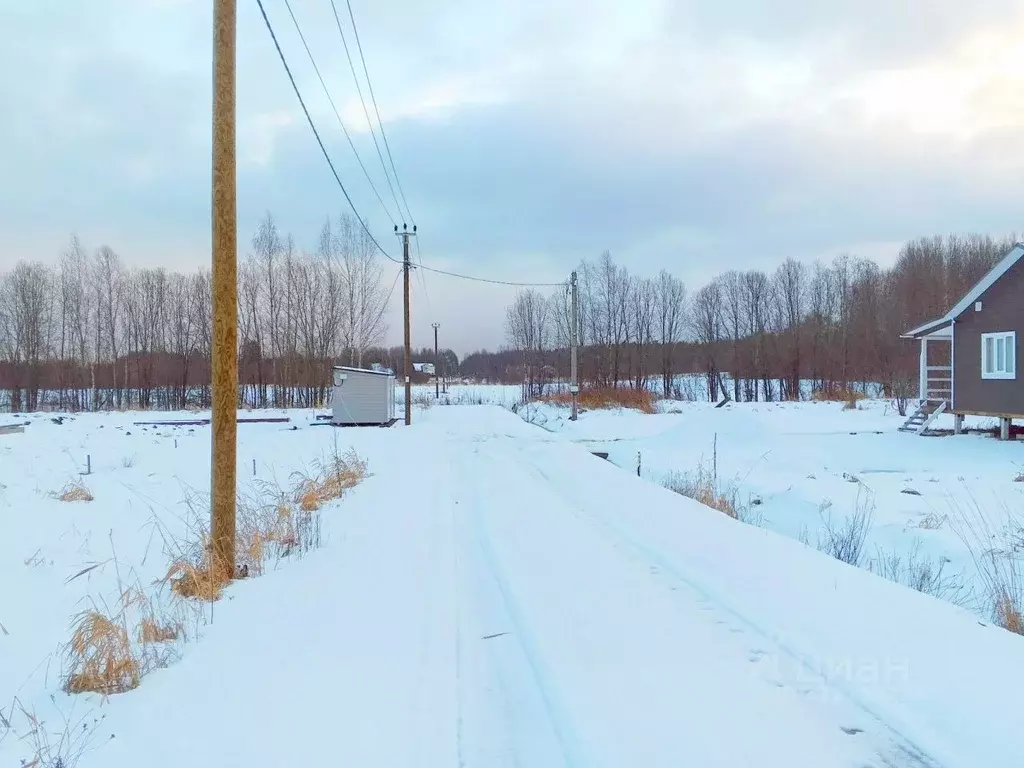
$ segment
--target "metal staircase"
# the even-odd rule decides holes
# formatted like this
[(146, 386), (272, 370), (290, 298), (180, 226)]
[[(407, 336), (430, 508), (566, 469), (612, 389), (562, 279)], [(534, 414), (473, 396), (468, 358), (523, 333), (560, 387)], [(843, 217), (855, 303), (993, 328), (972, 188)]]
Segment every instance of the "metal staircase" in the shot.
[(925, 434), (928, 428), (937, 417), (947, 409), (947, 402), (943, 400), (933, 400), (929, 399), (921, 402), (918, 408), (898, 430), (904, 432), (911, 432), (921, 435)]

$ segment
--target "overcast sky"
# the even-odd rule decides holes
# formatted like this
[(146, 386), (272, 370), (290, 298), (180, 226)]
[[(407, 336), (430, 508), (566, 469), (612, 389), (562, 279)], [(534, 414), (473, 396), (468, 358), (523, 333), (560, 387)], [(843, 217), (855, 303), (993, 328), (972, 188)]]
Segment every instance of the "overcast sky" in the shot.
[[(786, 256), (831, 258), (844, 250), (890, 263), (903, 239), (935, 233), (1020, 231), (1024, 185), (1024, 8), (1010, 0), (352, 0), (382, 118), (428, 265), (499, 279), (560, 281), (579, 260), (606, 250), (639, 275), (668, 268), (695, 288), (724, 268), (773, 268)], [(89, 248), (108, 243), (128, 264), (189, 270), (209, 262), (211, 0), (0, 0), (5, 40), (0, 52), (0, 271), (22, 258), (53, 261), (75, 232)], [(313, 248), (324, 219), (346, 207), (297, 104), (254, 0), (239, 0), (238, 60), (239, 244), (244, 255), (258, 219), (268, 210), (302, 247)], [(414, 280), (413, 343), (432, 342), (431, 322), (441, 322), (441, 338), (460, 352), (502, 344), (503, 307), (514, 291), (427, 274)], [(306, 57), (282, 0), (264, 0), (290, 64), (355, 204), (388, 250), (400, 252), (389, 221), (359, 169)], [(366, 164), (386, 199), (390, 200), (327, 0), (291, 0), (294, 10)], [(388, 340), (400, 339), (400, 295), (395, 293)]]

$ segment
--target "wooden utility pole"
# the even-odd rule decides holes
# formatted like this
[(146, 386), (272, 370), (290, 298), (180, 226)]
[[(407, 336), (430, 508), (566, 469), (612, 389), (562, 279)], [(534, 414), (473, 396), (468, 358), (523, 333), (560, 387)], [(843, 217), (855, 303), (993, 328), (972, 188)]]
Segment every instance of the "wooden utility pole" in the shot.
[(438, 352), (438, 335), (439, 323), (436, 322), (432, 324), (434, 332), (434, 339), (435, 343), (434, 358), (435, 392), (435, 399), (439, 399), (440, 389), (440, 370)]
[(211, 520), (212, 567), (218, 571), (221, 578), (230, 579), (235, 575), (237, 370), (237, 262), (236, 151), (236, 0), (214, 0), (212, 163), (212, 306), (213, 324), (211, 370), (212, 397)]
[(570, 353), (571, 357), (570, 364), (570, 390), (572, 397), (572, 406), (570, 420), (575, 421), (578, 417), (578, 399), (579, 393), (578, 368), (579, 323), (578, 316), (578, 286), (577, 271), (571, 272), (570, 287)]
[(402, 232), (398, 232), (398, 228), (395, 224), (395, 233), (402, 238), (403, 246), (404, 302), (404, 365), (405, 387), (405, 425), (411, 425), (412, 404), (411, 389), (412, 355), (411, 350), (410, 297), (410, 273), (411, 269), (410, 252), (410, 237), (417, 233), (415, 224), (411, 234), (404, 223)]

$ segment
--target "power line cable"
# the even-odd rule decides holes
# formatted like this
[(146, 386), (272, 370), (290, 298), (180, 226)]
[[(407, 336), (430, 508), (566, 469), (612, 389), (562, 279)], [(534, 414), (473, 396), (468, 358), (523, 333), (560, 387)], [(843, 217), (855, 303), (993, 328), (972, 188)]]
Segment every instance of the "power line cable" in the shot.
[(308, 122), (337, 183), (350, 207), (356, 216), (362, 227), (381, 254), (393, 262), (402, 264), (402, 261), (393, 257), (383, 249), (359, 214), (349, 194), (345, 188), (314, 123), (285, 57), (264, 7), (262, 0), (256, 0), (266, 26), (270, 34), (283, 66)]
[(419, 268), (438, 274), (445, 275), (451, 277), (484, 283), (520, 287), (563, 287), (566, 281), (556, 282), (521, 282), (490, 279), (452, 272), (432, 267), (422, 264)]
[(335, 0), (330, 0), (337, 27), (354, 80), (359, 98), (364, 112), (374, 145), (397, 209), (401, 214), (401, 206), (389, 173), (377, 138), (358, 76), (342, 26), (335, 2)]
[[(433, 315), (433, 311), (423, 270), (419, 270), (417, 273), (419, 278), (421, 287), (426, 301), (428, 312), (429, 314)], [(419, 237), (415, 239), (417, 259), (421, 268), (423, 265), (423, 261)]]
[(388, 295), (385, 301), (385, 306), (389, 305), (398, 281), (403, 273), (404, 267), (403, 265), (403, 269), (399, 269), (396, 274), (396, 276), (388, 293)]
[[(374, 193), (393, 225), (398, 223), (384, 202), (359, 154), (348, 130), (343, 121), (316, 62), (291, 6), (290, 0), (285, 0), (285, 4), (297, 32), (327, 98), (335, 114), (342, 131)], [(401, 215), (400, 208), (398, 212)]]
[[(397, 264), (404, 265), (404, 261), (391, 256), (380, 244), (368, 227), (365, 221), (360, 215), (343, 183), (319, 133), (299, 89), (266, 11), (262, 0), (256, 0), (261, 14), (292, 87), (315, 138), (338, 186), (363, 229), (379, 252), (387, 259)], [(423, 264), (421, 258), (421, 264), (409, 266), (450, 277), (483, 283), (519, 287), (563, 287), (565, 282), (525, 282), (498, 280), (478, 277), (440, 269)]]
[(412, 216), (407, 200), (402, 187), (383, 124), (369, 74), (350, 0), (346, 0), (354, 34), (367, 83), (368, 88), (377, 118), (377, 122), (387, 153), (398, 189), (410, 219), (410, 223), (415, 224), (415, 220)]

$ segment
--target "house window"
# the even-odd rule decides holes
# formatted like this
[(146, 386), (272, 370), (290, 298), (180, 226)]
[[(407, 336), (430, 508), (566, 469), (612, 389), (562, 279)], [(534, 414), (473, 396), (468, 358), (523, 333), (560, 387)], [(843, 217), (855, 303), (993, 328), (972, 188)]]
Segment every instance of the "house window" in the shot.
[(982, 379), (1015, 379), (1016, 366), (1015, 332), (994, 333), (982, 334)]

